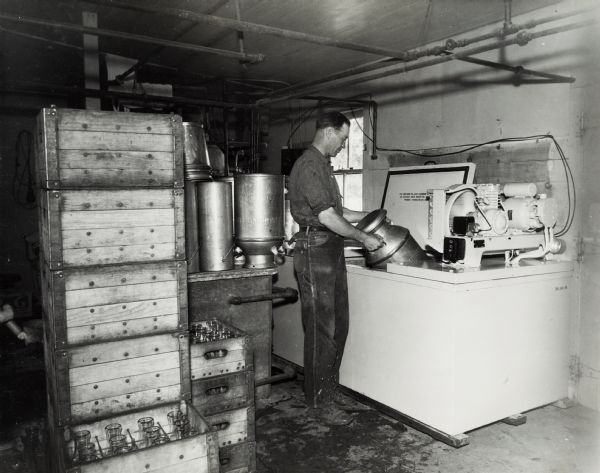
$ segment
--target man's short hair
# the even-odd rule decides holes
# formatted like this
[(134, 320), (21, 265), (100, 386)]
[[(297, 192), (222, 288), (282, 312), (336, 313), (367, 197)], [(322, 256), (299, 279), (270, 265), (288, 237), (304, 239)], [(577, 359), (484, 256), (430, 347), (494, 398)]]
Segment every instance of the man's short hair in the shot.
[(337, 130), (340, 130), (345, 123), (350, 128), (350, 120), (346, 116), (339, 112), (328, 112), (321, 115), (316, 122), (316, 129), (319, 130), (324, 129), (328, 127), (332, 127)]

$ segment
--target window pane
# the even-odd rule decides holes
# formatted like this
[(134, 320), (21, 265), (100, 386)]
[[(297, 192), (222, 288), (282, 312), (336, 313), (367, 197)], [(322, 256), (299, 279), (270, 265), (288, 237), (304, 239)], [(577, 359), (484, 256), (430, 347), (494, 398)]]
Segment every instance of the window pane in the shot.
[(335, 174), (335, 177), (342, 196), (342, 200), (344, 197), (344, 175)]
[(345, 184), (343, 193), (344, 197), (344, 207), (354, 210), (362, 210), (362, 174), (345, 174), (344, 184)]
[(352, 116), (350, 130), (347, 147), (349, 148), (349, 154), (348, 169), (362, 169), (363, 157), (363, 126), (363, 118), (357, 116), (356, 119)]
[(340, 170), (348, 168), (348, 146), (346, 145), (337, 155), (331, 158), (331, 163), (333, 167), (334, 171)]

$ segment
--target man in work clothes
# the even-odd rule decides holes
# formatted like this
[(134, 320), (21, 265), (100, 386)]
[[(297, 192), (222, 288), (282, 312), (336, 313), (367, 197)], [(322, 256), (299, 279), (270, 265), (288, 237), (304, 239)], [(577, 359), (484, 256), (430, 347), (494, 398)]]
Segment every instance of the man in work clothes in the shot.
[(351, 223), (357, 222), (368, 213), (353, 211), (343, 207), (339, 190), (330, 162), (330, 157), (335, 156), (343, 148), (348, 137), (350, 123), (347, 117), (338, 112), (324, 113), (317, 122), (316, 131), (312, 144), (296, 162), (290, 175), (288, 190), (292, 215), (301, 228), (295, 239), (294, 266), (298, 280), (301, 299), (303, 324), (305, 329), (304, 352), (305, 393), (307, 405), (326, 423), (340, 425), (352, 422), (352, 417), (335, 405), (340, 396), (337, 387), (340, 366), (348, 331), (349, 319), (346, 269), (344, 255), (344, 237), (361, 242), (368, 251), (374, 251), (385, 243), (379, 235), (371, 235), (356, 229)]

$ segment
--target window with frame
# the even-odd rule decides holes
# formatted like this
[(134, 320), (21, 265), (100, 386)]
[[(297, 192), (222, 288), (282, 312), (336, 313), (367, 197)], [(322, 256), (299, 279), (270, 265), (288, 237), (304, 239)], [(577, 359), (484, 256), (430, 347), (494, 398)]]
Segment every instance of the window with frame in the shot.
[(344, 207), (353, 210), (361, 211), (363, 207), (362, 193), (363, 185), (363, 153), (364, 149), (363, 130), (363, 117), (354, 112), (350, 122), (349, 136), (346, 145), (336, 156), (331, 158), (331, 162), (334, 172), (342, 197)]

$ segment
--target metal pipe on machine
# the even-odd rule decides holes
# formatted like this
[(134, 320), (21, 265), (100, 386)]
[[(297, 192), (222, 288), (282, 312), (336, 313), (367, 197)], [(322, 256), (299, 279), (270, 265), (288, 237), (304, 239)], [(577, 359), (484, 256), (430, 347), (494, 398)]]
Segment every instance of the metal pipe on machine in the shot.
[(218, 271), (231, 270), (234, 266), (233, 255), (232, 196), (231, 185), (227, 182), (197, 182), (198, 198), (197, 202), (198, 228), (198, 260), (199, 271)]
[(275, 255), (284, 238), (284, 177), (280, 175), (258, 174), (241, 174), (235, 176), (234, 182), (235, 208), (235, 225), (236, 243), (244, 251), (246, 268), (267, 268), (275, 266)]

